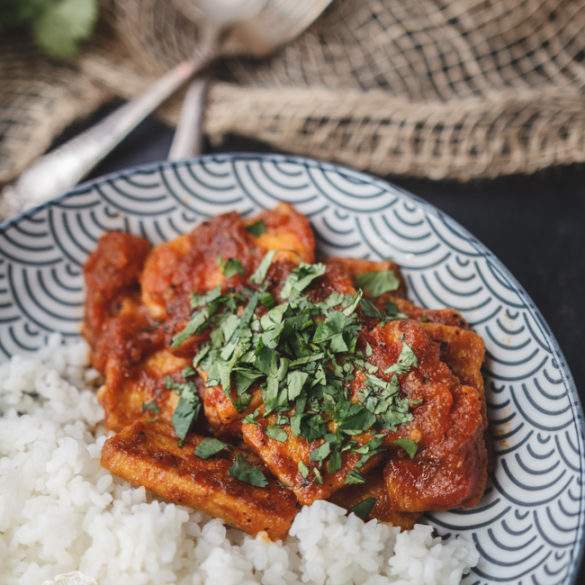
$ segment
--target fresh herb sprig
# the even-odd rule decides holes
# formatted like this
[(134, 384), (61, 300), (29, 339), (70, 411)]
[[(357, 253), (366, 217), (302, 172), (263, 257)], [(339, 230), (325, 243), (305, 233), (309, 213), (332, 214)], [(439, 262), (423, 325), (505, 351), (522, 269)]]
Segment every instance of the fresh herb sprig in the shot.
[(78, 53), (80, 42), (90, 38), (96, 25), (99, 7), (98, 0), (1, 0), (0, 5), (0, 33), (5, 29), (18, 28), (24, 28), (29, 30), (39, 48), (52, 57), (67, 58), (73, 57)]

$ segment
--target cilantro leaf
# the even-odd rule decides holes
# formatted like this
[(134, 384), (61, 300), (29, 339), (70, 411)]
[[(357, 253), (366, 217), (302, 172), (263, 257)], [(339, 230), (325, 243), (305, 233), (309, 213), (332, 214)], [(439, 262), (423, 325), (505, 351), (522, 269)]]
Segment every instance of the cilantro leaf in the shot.
[(368, 498), (357, 504), (349, 509), (349, 512), (354, 514), (365, 522), (367, 521), (371, 512), (373, 508), (376, 503), (377, 499), (372, 497), (373, 498)]
[(410, 459), (414, 458), (417, 452), (418, 448), (418, 442), (414, 440), (406, 438), (398, 438), (393, 441), (393, 444), (403, 449), (408, 455)]
[(329, 474), (333, 474), (341, 469), (342, 465), (342, 456), (340, 451), (334, 450), (331, 454), (328, 463), (327, 467), (327, 471)]
[(380, 319), (382, 318), (382, 314), (374, 304), (370, 301), (368, 299), (362, 298), (360, 302), (360, 306), (365, 317), (370, 317)]
[(379, 271), (374, 271), (360, 274), (355, 277), (356, 283), (359, 287), (365, 289), (369, 296), (377, 297), (385, 293), (397, 290), (400, 286), (400, 281), (393, 270), (383, 270)]
[(160, 414), (160, 410), (156, 403), (153, 401), (149, 401), (151, 402), (142, 403), (141, 410), (143, 413), (147, 410), (154, 414)]
[(363, 296), (363, 290), (358, 290), (355, 295), (351, 298), (349, 303), (344, 307), (343, 312), (344, 315), (348, 316), (354, 313), (361, 301)]
[(319, 263), (311, 264), (301, 263), (287, 278), (280, 294), (283, 299), (290, 299), (297, 296), (310, 285), (313, 280), (326, 272), (326, 265)]
[(340, 311), (333, 310), (326, 316), (325, 320), (318, 323), (313, 339), (313, 343), (322, 343), (329, 340), (342, 333), (348, 322), (343, 313)]
[(263, 282), (267, 274), (271, 264), (276, 254), (276, 250), (270, 250), (264, 257), (255, 271), (249, 279), (251, 283), (259, 285)]
[(313, 472), (315, 476), (314, 482), (321, 485), (323, 484), (323, 479), (320, 471), (318, 467), (314, 467), (313, 470)]
[(215, 438), (204, 438), (199, 444), (195, 450), (194, 449), (194, 454), (203, 459), (207, 459), (226, 449), (231, 449), (231, 446)]
[(173, 390), (179, 395), (179, 400), (172, 416), (172, 422), (176, 434), (182, 444), (193, 423), (199, 414), (201, 407), (201, 403), (195, 385), (192, 381), (181, 382), (177, 382), (167, 375), (165, 382), (166, 389)]
[(301, 394), (304, 385), (309, 377), (309, 373), (298, 370), (294, 370), (288, 372), (287, 379), (288, 400), (292, 402)]
[(258, 415), (259, 417), (259, 412), (257, 408), (253, 413), (247, 414), (242, 420), (242, 424), (252, 424), (259, 425), (262, 424), (258, 421), (257, 420)]
[(372, 427), (376, 421), (376, 416), (360, 403), (355, 403), (347, 411), (339, 422), (339, 428), (349, 435), (355, 435), (363, 433)]
[(408, 372), (412, 367), (417, 368), (418, 366), (418, 359), (411, 346), (405, 342), (403, 342), (401, 352), (396, 363), (393, 364), (385, 370), (385, 373), (392, 373), (403, 374)]
[(387, 299), (385, 303), (384, 312), (384, 317), (387, 319), (404, 319), (408, 318), (408, 315), (399, 311), (396, 303), (388, 299)]
[(245, 270), (240, 260), (234, 258), (230, 258), (225, 261), (222, 258), (221, 253), (218, 257), (218, 264), (223, 275), (227, 278), (231, 277), (237, 274), (241, 275), (245, 275)]
[(241, 481), (257, 487), (264, 487), (268, 485), (268, 481), (263, 473), (259, 468), (248, 463), (247, 458), (242, 453), (238, 453), (232, 466), (228, 470), (229, 475)]
[(254, 236), (258, 237), (266, 232), (266, 225), (264, 219), (261, 218), (255, 222), (246, 226), (246, 230)]
[(265, 429), (265, 434), (270, 438), (279, 442), (286, 442), (288, 439), (288, 433), (280, 426), (275, 424), (273, 425), (268, 425)]
[(35, 16), (32, 25), (33, 34), (37, 44), (50, 55), (55, 57), (68, 58), (75, 56), (78, 51), (79, 42), (89, 38), (97, 21), (98, 8), (96, 0), (58, 0), (51, 2), (44, 3), (42, 10)]
[(298, 471), (305, 480), (308, 476), (309, 472), (310, 471), (306, 464), (301, 460), (300, 460), (297, 465)]
[(196, 333), (199, 333), (208, 326), (210, 317), (215, 313), (220, 303), (221, 298), (221, 288), (219, 285), (203, 296), (193, 295), (191, 301), (191, 306), (195, 308), (202, 307), (202, 308), (194, 312), (184, 329), (175, 335), (172, 340), (172, 348), (178, 347), (191, 336)]
[(193, 423), (199, 413), (200, 407), (200, 401), (193, 402), (181, 396), (172, 416), (172, 421), (175, 432), (181, 443), (185, 438)]
[(318, 462), (322, 461), (328, 457), (331, 452), (331, 443), (326, 442), (317, 448), (312, 450), (310, 454), (310, 460)]
[(383, 444), (383, 440), (382, 435), (377, 435), (369, 441), (360, 447), (353, 448), (352, 451), (355, 453), (362, 455), (356, 466), (361, 467), (373, 456), (386, 450)]
[(366, 480), (362, 474), (356, 469), (352, 469), (347, 475), (344, 481), (344, 485), (358, 485), (365, 484)]

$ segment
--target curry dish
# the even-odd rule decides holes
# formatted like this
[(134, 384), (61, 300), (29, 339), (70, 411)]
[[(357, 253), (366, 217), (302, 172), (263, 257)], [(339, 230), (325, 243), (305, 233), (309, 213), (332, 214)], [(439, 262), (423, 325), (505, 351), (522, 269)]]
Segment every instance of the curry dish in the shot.
[(394, 262), (343, 258), (315, 258), (315, 239), (308, 220), (288, 205), (282, 204), (249, 220), (231, 212), (205, 221), (188, 234), (153, 247), (146, 239), (120, 232), (106, 232), (84, 267), (87, 291), (84, 334), (91, 346), (93, 366), (105, 375), (97, 396), (104, 409), (107, 427), (116, 432), (103, 447), (102, 464), (117, 475), (174, 502), (198, 508), (254, 535), (264, 530), (272, 540), (284, 539), (300, 506), (325, 498), (362, 516), (411, 527), (424, 511), (474, 507), (484, 492), (487, 477), (486, 408), (481, 370), (485, 345), (455, 309), (422, 309), (406, 299), (405, 281)]

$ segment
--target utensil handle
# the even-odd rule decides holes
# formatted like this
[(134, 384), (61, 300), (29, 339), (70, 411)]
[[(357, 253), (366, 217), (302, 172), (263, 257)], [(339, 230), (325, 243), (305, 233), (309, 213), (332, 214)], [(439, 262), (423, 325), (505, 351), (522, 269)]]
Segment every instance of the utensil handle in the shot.
[(199, 155), (203, 150), (203, 117), (210, 77), (206, 72), (197, 75), (189, 84), (181, 109), (180, 118), (178, 122), (168, 156), (168, 160), (177, 160)]
[(165, 74), (143, 93), (121, 106), (98, 123), (49, 153), (41, 157), (22, 173), (13, 187), (13, 199), (21, 198), (21, 209), (42, 202), (60, 194), (76, 184), (124, 138), (143, 120), (175, 92), (195, 74), (209, 64), (209, 54), (203, 54), (199, 59), (184, 61)]

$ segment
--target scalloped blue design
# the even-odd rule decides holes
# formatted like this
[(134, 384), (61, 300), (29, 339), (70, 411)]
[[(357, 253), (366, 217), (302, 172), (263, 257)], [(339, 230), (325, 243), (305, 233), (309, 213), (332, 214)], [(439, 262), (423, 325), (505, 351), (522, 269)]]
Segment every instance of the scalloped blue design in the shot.
[(471, 535), (481, 555), (481, 562), (465, 580), (466, 584), (574, 584), (585, 541), (584, 442), (583, 414), (573, 382), (561, 352), (548, 327), (526, 293), (504, 267), (482, 244), (446, 215), (413, 196), (381, 180), (338, 166), (295, 157), (272, 155), (220, 155), (181, 162), (163, 163), (131, 170), (90, 183), (0, 226), (0, 360), (39, 348), (55, 330), (71, 341), (78, 337), (83, 311), (82, 265), (102, 232), (113, 229), (131, 231), (158, 243), (193, 228), (200, 220), (232, 210), (248, 215), (286, 200), (309, 217), (316, 231), (319, 248), (325, 254), (378, 258), (391, 256), (403, 267), (412, 300), (429, 307), (451, 306), (459, 309), (486, 341), (488, 360), (485, 368), (488, 414), (496, 437), (497, 468), (491, 476), (485, 496), (474, 510), (429, 514), (428, 519), (441, 534), (455, 533)]

